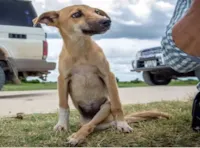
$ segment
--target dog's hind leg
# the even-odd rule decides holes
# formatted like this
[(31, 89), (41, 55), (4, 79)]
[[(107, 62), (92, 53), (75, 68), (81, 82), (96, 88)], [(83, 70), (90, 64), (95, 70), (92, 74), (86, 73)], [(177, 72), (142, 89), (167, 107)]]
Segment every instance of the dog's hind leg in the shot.
[[(130, 114), (126, 116), (125, 117), (125, 121), (126, 119), (127, 123), (135, 123), (137, 122), (150, 120), (162, 118), (167, 118), (167, 120), (170, 116), (168, 114), (160, 112), (154, 111), (144, 111), (142, 112), (138, 112)], [(102, 123), (97, 126), (96, 126), (95, 130), (103, 130), (107, 129), (111, 127), (116, 127), (116, 124), (112, 117), (111, 117), (107, 119), (108, 120)]]
[(94, 116), (92, 120), (85, 124), (75, 133), (71, 135), (68, 139), (69, 140), (68, 143), (72, 145), (73, 146), (74, 146), (83, 142), (88, 135), (94, 131), (95, 127), (106, 119), (110, 114), (111, 106), (109, 102), (107, 101), (106, 103), (102, 105), (98, 113)]
[(116, 127), (116, 125), (115, 121), (110, 121), (112, 122), (102, 123), (95, 127), (95, 131), (98, 131), (107, 129), (111, 127)]

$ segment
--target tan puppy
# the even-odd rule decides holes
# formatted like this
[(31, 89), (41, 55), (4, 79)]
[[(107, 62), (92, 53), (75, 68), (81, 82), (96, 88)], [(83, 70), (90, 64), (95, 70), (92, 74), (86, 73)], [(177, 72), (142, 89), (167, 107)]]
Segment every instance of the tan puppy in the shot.
[(76, 5), (74, 6), (67, 7), (59, 11), (52, 11), (44, 13), (33, 20), (34, 24), (43, 23), (49, 26), (54, 26), (58, 28), (63, 39), (64, 44), (59, 57), (59, 75), (58, 80), (59, 102), (59, 120), (54, 129), (58, 131), (69, 129), (69, 116), (68, 95), (70, 95), (75, 106), (80, 113), (81, 117), (81, 124), (82, 126), (78, 131), (68, 138), (70, 144), (75, 145), (80, 143), (91, 133), (96, 129), (105, 129), (111, 126), (115, 126), (119, 131), (126, 132), (131, 132), (132, 128), (126, 122), (134, 122), (161, 117), (169, 117), (163, 113), (153, 112), (146, 112), (129, 115), (125, 119), (122, 109), (117, 88), (116, 78), (110, 70), (109, 64), (102, 50), (91, 38), (91, 35), (105, 33), (111, 27), (111, 21), (108, 15), (101, 10), (84, 5)]

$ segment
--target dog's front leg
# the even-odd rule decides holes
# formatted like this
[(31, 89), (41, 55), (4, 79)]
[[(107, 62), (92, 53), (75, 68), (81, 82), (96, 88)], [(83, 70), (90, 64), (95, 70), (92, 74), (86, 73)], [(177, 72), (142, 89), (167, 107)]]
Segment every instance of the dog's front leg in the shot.
[(64, 76), (60, 75), (58, 78), (58, 86), (59, 102), (59, 116), (58, 123), (54, 126), (54, 130), (59, 131), (65, 130), (69, 130), (69, 114), (70, 112), (68, 102), (68, 82), (69, 80), (64, 78)]
[(108, 93), (111, 105), (111, 112), (114, 118), (114, 120), (116, 124), (117, 129), (120, 131), (127, 132), (131, 132), (132, 130), (132, 129), (127, 123), (124, 118), (124, 115), (118, 92), (118, 88), (115, 76), (110, 70), (110, 67), (108, 61), (107, 61), (105, 56), (101, 50), (100, 48), (98, 52), (93, 52), (92, 57), (91, 55), (91, 60), (96, 67), (98, 68), (99, 72), (99, 76), (104, 82), (106, 86)]
[(108, 91), (111, 104), (111, 112), (113, 116), (115, 121), (116, 121), (116, 126), (119, 131), (127, 132), (131, 132), (132, 130), (132, 129), (127, 123), (124, 118), (124, 114), (122, 108), (122, 107), (119, 96), (117, 86), (116, 79), (113, 73), (112, 72), (108, 72), (107, 74), (103, 76), (103, 78), (106, 84)]

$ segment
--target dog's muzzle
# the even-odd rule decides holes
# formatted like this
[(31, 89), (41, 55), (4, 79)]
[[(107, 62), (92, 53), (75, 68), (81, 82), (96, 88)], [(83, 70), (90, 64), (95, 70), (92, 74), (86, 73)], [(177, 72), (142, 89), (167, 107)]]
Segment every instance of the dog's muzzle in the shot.
[(107, 20), (100, 20), (99, 23), (101, 27), (106, 28), (110, 27), (111, 25), (111, 20), (109, 19), (105, 19)]
[(83, 33), (89, 35), (100, 34), (104, 33), (108, 30), (110, 29), (111, 24), (111, 20), (107, 18), (103, 18), (105, 19), (102, 19), (98, 21), (94, 21), (88, 22), (88, 26), (90, 26), (86, 29), (82, 29)]

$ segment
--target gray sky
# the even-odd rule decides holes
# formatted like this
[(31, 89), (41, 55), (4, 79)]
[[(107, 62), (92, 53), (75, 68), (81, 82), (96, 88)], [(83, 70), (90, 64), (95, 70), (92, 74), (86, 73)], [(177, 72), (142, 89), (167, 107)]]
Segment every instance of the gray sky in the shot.
[[(58, 10), (66, 6), (69, 6), (75, 4), (84, 4), (99, 8), (103, 10), (108, 13), (112, 20), (112, 27), (106, 34), (102, 35), (98, 35), (94, 36), (94, 38), (98, 44), (102, 47), (111, 65), (111, 68), (117, 77), (124, 81), (128, 80), (132, 80), (136, 78), (141, 78), (141, 74), (135, 73), (130, 72), (131, 68), (131, 62), (134, 58), (136, 52), (139, 50), (160, 45), (161, 38), (164, 34), (166, 26), (169, 22), (173, 12), (175, 6), (176, 0), (34, 0), (33, 3), (37, 11), (38, 15), (46, 11), (53, 10)], [(49, 56), (48, 60), (53, 61), (57, 61), (58, 57), (60, 51), (62, 46), (62, 42), (59, 38), (60, 36), (58, 33), (56, 28), (52, 27), (42, 26), (48, 34), (49, 50)], [(49, 77), (49, 80), (56, 80), (58, 73), (56, 69)]]

